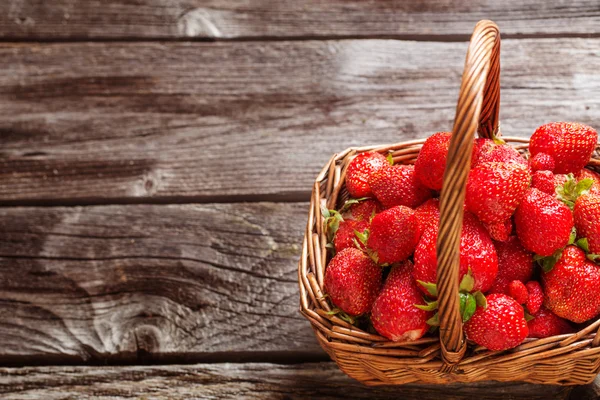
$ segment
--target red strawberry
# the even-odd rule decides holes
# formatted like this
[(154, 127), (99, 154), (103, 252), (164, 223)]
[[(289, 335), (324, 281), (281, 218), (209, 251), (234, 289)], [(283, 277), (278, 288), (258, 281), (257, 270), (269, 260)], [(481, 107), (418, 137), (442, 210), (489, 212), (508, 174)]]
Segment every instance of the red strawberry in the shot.
[(514, 213), (529, 187), (531, 177), (526, 166), (514, 163), (490, 162), (479, 163), (470, 171), (467, 184), (466, 199), (466, 208), (475, 214), (482, 222), (490, 224), (505, 221)]
[(346, 248), (334, 256), (327, 267), (325, 275), (325, 290), (334, 304), (347, 314), (354, 316), (364, 314), (370, 310), (377, 296), (382, 284), (382, 269), (377, 265), (363, 252), (355, 248)]
[(419, 239), (419, 225), (414, 211), (406, 206), (396, 206), (380, 213), (375, 216), (371, 222), (369, 234), (367, 241), (367, 247), (376, 253), (379, 264), (388, 264), (405, 260), (412, 254)]
[(369, 186), (368, 181), (369, 177), (377, 170), (385, 166), (389, 166), (388, 160), (381, 154), (374, 152), (366, 152), (358, 155), (351, 161), (346, 174), (346, 187), (351, 196), (357, 198), (374, 196)]
[(440, 191), (442, 187), (444, 171), (445, 171), (447, 155), (451, 136), (451, 132), (438, 132), (428, 138), (423, 145), (415, 162), (415, 172), (417, 177), (424, 186), (434, 190)]
[(485, 227), (493, 240), (501, 242), (508, 240), (513, 230), (513, 226), (512, 219), (508, 219), (504, 221), (491, 224), (484, 224)]
[[(356, 238), (355, 231), (362, 233), (369, 228), (369, 223), (365, 221), (347, 220), (349, 221), (341, 221), (339, 224), (339, 228), (335, 234), (334, 241), (334, 245), (337, 253), (346, 248), (355, 247), (355, 240)], [(359, 243), (361, 241), (356, 241)]]
[(582, 169), (589, 161), (593, 151), (597, 144), (598, 136), (596, 130), (588, 126), (579, 123), (559, 122), (554, 122), (543, 125), (537, 129), (531, 137), (529, 149), (533, 158), (539, 153), (544, 153), (552, 157), (555, 163), (555, 167), (553, 171), (560, 174), (575, 173)]
[(534, 268), (533, 255), (522, 246), (516, 236), (512, 236), (505, 242), (495, 242), (498, 260), (498, 273), (494, 282), (490, 290), (491, 293), (499, 293), (508, 294), (508, 286), (511, 281), (516, 280), (523, 282), (527, 282), (533, 274)]
[(376, 197), (384, 207), (389, 208), (400, 205), (406, 206), (412, 208), (416, 207), (432, 197), (432, 191), (428, 188), (422, 185), (415, 175), (415, 167), (411, 165), (399, 165), (389, 166), (379, 169), (372, 174), (368, 181), (372, 191)]
[(416, 305), (426, 305), (411, 275), (412, 263), (407, 260), (401, 264), (393, 267), (380, 294), (375, 301), (372, 309), (371, 318), (373, 326), (379, 334), (394, 341), (416, 340), (422, 337), (428, 330), (427, 320), (432, 316), (432, 312), (424, 311), (416, 307)]
[(475, 141), (476, 153), (474, 158), (475, 162), (471, 164), (475, 167), (480, 164), (488, 162), (494, 162), (513, 163), (521, 165), (527, 168), (528, 166), (527, 160), (516, 150), (512, 147), (508, 145), (496, 144), (493, 140), (480, 138)]
[(573, 226), (573, 216), (570, 209), (563, 203), (551, 195), (542, 192), (534, 188), (528, 191), (518, 208), (515, 214), (515, 222), (517, 235), (525, 248), (539, 255), (546, 256), (550, 256), (556, 251), (566, 246), (569, 240)]
[(508, 285), (509, 296), (516, 300), (520, 304), (522, 305), (528, 302), (528, 293), (527, 289), (525, 285), (522, 281), (518, 280), (513, 280), (515, 281), (510, 282), (509, 287)]
[(528, 334), (527, 322), (524, 317), (524, 310), (515, 300), (506, 295), (496, 293), (487, 296), (487, 308), (478, 307), (472, 317), (464, 324), (464, 328), (467, 339), (472, 341), (490, 350), (495, 351), (505, 350), (516, 347), (524, 341)]
[(547, 171), (552, 172), (555, 167), (555, 163), (553, 158), (549, 155), (545, 153), (538, 153), (530, 159), (530, 165), (532, 171)]
[(427, 229), (431, 226), (437, 225), (439, 222), (439, 217), (440, 213), (439, 208), (439, 201), (436, 197), (428, 200), (424, 203), (415, 209), (416, 216), (419, 223), (419, 236)]
[(538, 312), (532, 315), (533, 319), (529, 320), (527, 324), (528, 324), (529, 333), (528, 337), (533, 338), (544, 338), (552, 336), (570, 333), (574, 332), (573, 327), (565, 320), (557, 316), (545, 307), (542, 307)]
[(351, 205), (346, 213), (344, 213), (344, 219), (353, 219), (359, 221), (363, 220), (370, 221), (375, 214), (383, 210), (383, 206), (377, 201), (373, 199), (366, 199), (368, 200), (360, 201)]
[(600, 313), (600, 276), (600, 269), (596, 264), (586, 259), (585, 252), (578, 247), (570, 245), (563, 252), (560, 258), (549, 272), (542, 274), (545, 297), (544, 305), (560, 317), (564, 318), (576, 323), (584, 322), (596, 316)]
[(539, 282), (535, 281), (530, 281), (525, 285), (527, 289), (528, 295), (528, 299), (526, 305), (527, 310), (532, 314), (536, 314), (540, 309), (543, 303), (544, 299), (544, 294), (541, 286)]
[[(496, 252), (488, 233), (475, 216), (467, 212), (464, 216), (460, 248), (460, 280), (470, 270), (475, 283), (472, 291), (487, 291), (491, 286), (496, 276), (498, 269), (498, 262)], [(416, 280), (431, 283), (435, 283), (437, 279), (437, 266), (436, 243), (438, 232), (438, 223), (431, 226), (423, 233), (415, 251), (414, 258), (415, 266), (413, 270), (413, 275)], [(425, 293), (429, 292), (420, 284), (419, 288)]]
[(578, 236), (587, 238), (589, 250), (592, 253), (600, 253), (600, 193), (587, 193), (589, 194), (584, 194), (577, 198), (573, 211), (575, 224)]
[(531, 186), (541, 191), (550, 195), (555, 195), (556, 185), (557, 184), (555, 175), (551, 171), (545, 170), (540, 170), (533, 173), (532, 178), (532, 182)]

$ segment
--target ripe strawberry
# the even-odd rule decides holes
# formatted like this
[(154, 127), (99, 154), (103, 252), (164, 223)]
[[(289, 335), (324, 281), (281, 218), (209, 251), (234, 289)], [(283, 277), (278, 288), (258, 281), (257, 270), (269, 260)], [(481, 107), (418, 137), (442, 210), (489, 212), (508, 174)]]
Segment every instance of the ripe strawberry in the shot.
[(373, 305), (371, 319), (373, 326), (379, 334), (393, 341), (417, 340), (423, 336), (428, 330), (427, 320), (431, 317), (433, 313), (419, 309), (415, 305), (426, 305), (411, 275), (412, 263), (407, 260), (401, 264), (393, 267), (380, 294)]
[(561, 174), (574, 173), (579, 171), (589, 162), (591, 155), (597, 144), (598, 136), (596, 130), (588, 126), (579, 123), (559, 122), (544, 124), (538, 128), (531, 137), (529, 149), (533, 158), (539, 153), (544, 153), (553, 158), (555, 165), (553, 172)]
[[(350, 248), (355, 247), (355, 240), (356, 238), (355, 231), (362, 233), (369, 228), (369, 224), (367, 221), (346, 220), (339, 222), (339, 228), (335, 234), (334, 241), (334, 245), (337, 253), (346, 248)], [(360, 243), (359, 241), (356, 242)]]
[(589, 194), (584, 194), (577, 198), (573, 212), (575, 225), (578, 235), (578, 236), (587, 238), (589, 250), (592, 253), (600, 253), (600, 193), (587, 193)]
[(474, 157), (473, 168), (480, 164), (490, 162), (500, 162), (512, 164), (512, 163), (528, 167), (527, 161), (519, 152), (509, 145), (495, 143), (492, 139), (477, 138), (475, 142), (476, 153)]
[(383, 207), (377, 200), (371, 199), (366, 199), (368, 200), (360, 201), (351, 205), (346, 213), (344, 213), (344, 219), (353, 219), (359, 221), (363, 220), (366, 221), (370, 221), (374, 215), (382, 211)]
[(436, 226), (439, 222), (440, 211), (439, 210), (439, 201), (436, 197), (428, 200), (424, 203), (415, 209), (416, 216), (419, 223), (419, 237), (427, 229), (431, 226)]
[(545, 297), (545, 306), (559, 316), (576, 323), (584, 322), (600, 314), (600, 292), (598, 288), (600, 284), (600, 269), (596, 264), (586, 259), (585, 252), (576, 246), (570, 245), (563, 252), (560, 258), (550, 271), (542, 274)]
[(444, 171), (445, 171), (447, 155), (451, 136), (451, 132), (438, 132), (428, 138), (423, 145), (415, 162), (415, 172), (417, 177), (424, 186), (434, 190), (440, 191), (442, 187)]
[(538, 153), (534, 156), (530, 158), (530, 166), (532, 171), (547, 171), (552, 172), (555, 167), (555, 163), (553, 158), (549, 155), (545, 153)]
[(381, 168), (389, 165), (388, 160), (381, 154), (374, 152), (366, 152), (358, 155), (351, 161), (346, 174), (346, 187), (351, 196), (357, 198), (374, 196), (369, 186), (368, 181), (369, 177), (376, 171)]
[(498, 264), (498, 272), (495, 281), (490, 289), (490, 293), (499, 293), (508, 294), (508, 286), (511, 281), (518, 280), (522, 282), (527, 282), (533, 274), (534, 270), (533, 255), (522, 246), (516, 236), (512, 236), (505, 242), (496, 242), (495, 247), (497, 252)]
[(504, 221), (491, 224), (484, 224), (485, 227), (493, 240), (501, 242), (504, 242), (509, 239), (513, 229), (512, 219), (508, 219)]
[(527, 310), (532, 314), (536, 314), (540, 309), (543, 303), (544, 299), (544, 294), (541, 286), (539, 282), (535, 281), (530, 281), (525, 285), (527, 289), (528, 295), (528, 299), (526, 305)]
[(538, 312), (532, 315), (533, 319), (529, 320), (527, 324), (528, 324), (529, 333), (528, 337), (533, 338), (544, 338), (552, 336), (570, 333), (574, 332), (573, 327), (565, 320), (557, 316), (545, 307), (542, 307)]
[(422, 185), (416, 177), (414, 166), (410, 165), (397, 165), (384, 167), (374, 172), (369, 179), (369, 185), (376, 198), (382, 203), (384, 207), (389, 208), (400, 205), (406, 206), (412, 208), (416, 207), (432, 197), (432, 191), (428, 188)]
[(405, 260), (412, 254), (419, 239), (419, 225), (414, 211), (406, 206), (396, 206), (380, 213), (375, 216), (371, 222), (369, 236), (367, 242), (367, 247), (376, 253), (376, 258), (380, 264), (388, 264), (398, 262)]
[(556, 178), (554, 174), (550, 171), (546, 170), (540, 170), (533, 173), (532, 178), (532, 182), (531, 186), (547, 194), (551, 195), (555, 195), (556, 185)]
[(508, 288), (509, 296), (516, 300), (520, 305), (526, 304), (529, 298), (527, 289), (525, 285), (522, 281), (518, 280), (513, 280), (515, 281), (510, 282)]
[(539, 255), (546, 256), (550, 256), (556, 251), (566, 246), (569, 240), (573, 226), (573, 216), (570, 209), (563, 203), (551, 195), (542, 192), (534, 188), (528, 191), (518, 208), (515, 214), (515, 222), (517, 235), (525, 248)]
[(478, 307), (472, 317), (464, 324), (464, 328), (467, 339), (472, 341), (493, 351), (498, 351), (505, 350), (516, 347), (524, 341), (528, 334), (527, 322), (524, 317), (524, 310), (515, 300), (506, 295), (496, 293), (487, 296), (487, 308)]
[(382, 269), (377, 265), (363, 252), (355, 248), (347, 248), (336, 254), (332, 259), (326, 269), (325, 274), (325, 290), (334, 304), (347, 314), (354, 316), (364, 314), (370, 310), (377, 296), (382, 284)]
[(466, 208), (476, 215), (482, 222), (490, 224), (506, 221), (514, 213), (529, 187), (531, 177), (526, 166), (514, 163), (492, 162), (479, 163), (470, 171), (467, 183), (466, 198)]
[[(473, 292), (480, 291), (485, 292), (490, 288), (496, 276), (498, 269), (498, 260), (494, 246), (486, 230), (476, 217), (466, 211), (464, 215), (462, 233), (461, 231), (459, 280), (470, 270), (474, 281)], [(436, 243), (438, 232), (438, 223), (428, 228), (422, 235), (415, 251), (414, 258), (415, 265), (413, 271), (414, 280), (430, 283), (436, 283), (437, 277), (437, 266)], [(420, 284), (419, 288), (425, 293), (429, 292)]]

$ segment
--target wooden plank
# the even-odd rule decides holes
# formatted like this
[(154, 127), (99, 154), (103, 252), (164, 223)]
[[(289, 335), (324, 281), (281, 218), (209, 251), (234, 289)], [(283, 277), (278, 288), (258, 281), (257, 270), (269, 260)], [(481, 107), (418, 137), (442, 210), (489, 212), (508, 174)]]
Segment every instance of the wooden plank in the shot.
[(61, 208), (0, 208), (0, 360), (0, 364), (26, 362), (40, 363), (160, 360), (169, 361), (218, 360), (217, 355), (227, 353), (225, 359), (317, 359), (326, 357), (317, 343), (309, 323), (300, 315), (297, 276), (297, 266), (308, 204), (304, 203), (257, 203), (253, 204), (165, 205), (141, 205)]
[[(120, 43), (20, 44), (0, 46), (0, 61), (4, 73), (0, 77), (0, 202), (44, 201), (69, 203), (144, 202), (193, 202), (270, 199), (306, 200), (315, 176), (332, 154), (349, 146), (403, 141), (451, 128), (467, 43), (430, 43), (384, 40), (336, 41), (217, 43)], [(528, 135), (538, 126), (551, 120), (577, 120), (600, 127), (599, 39), (504, 40), (501, 120), (503, 133), (515, 136)]]
[(455, 384), (442, 386), (430, 385), (408, 385), (397, 387), (366, 387), (347, 377), (332, 363), (322, 363), (287, 365), (262, 364), (204, 364), (180, 366), (83, 367), (44, 367), (9, 369), (0, 369), (0, 394), (14, 400), (45, 399), (109, 399), (113, 400), (137, 398), (168, 399), (304, 399), (308, 398), (329, 399), (370, 399), (437, 400), (441, 398), (452, 400), (491, 399), (538, 399), (543, 400), (566, 399), (571, 388), (555, 386), (514, 383), (485, 382), (474, 384)]
[(0, 8), (0, 38), (42, 39), (63, 38), (211, 38), (219, 39), (266, 37), (270, 38), (293, 37), (371, 37), (376, 36), (437, 38), (446, 36), (466, 38), (478, 19), (492, 19), (499, 23), (505, 35), (566, 35), (596, 34), (600, 10), (595, 2), (579, 0), (569, 2), (536, 0), (527, 2), (512, 0), (500, 2), (489, 0), (476, 0), (468, 2), (454, 2), (428, 1), (412, 2), (399, 0), (391, 1), (332, 0), (284, 1), (251, 0), (242, 2), (233, 0), (190, 1), (186, 0), (139, 0), (134, 2), (122, 0), (106, 0), (99, 2), (79, 2), (71, 0), (6, 0)]

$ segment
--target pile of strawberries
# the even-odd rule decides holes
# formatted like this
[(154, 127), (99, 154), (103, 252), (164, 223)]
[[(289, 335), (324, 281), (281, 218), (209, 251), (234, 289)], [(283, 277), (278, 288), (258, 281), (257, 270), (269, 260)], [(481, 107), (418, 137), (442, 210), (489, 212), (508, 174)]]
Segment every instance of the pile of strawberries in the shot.
[[(573, 332), (600, 313), (600, 248), (600, 175), (586, 167), (597, 144), (598, 136), (594, 129), (583, 124), (558, 122), (540, 126), (531, 137), (528, 159), (499, 139), (475, 139), (467, 185), (460, 248), (460, 303), (465, 335), (468, 340), (491, 350), (504, 350), (520, 345), (527, 337), (540, 338)], [(325, 292), (341, 317), (394, 341), (413, 341), (436, 329), (439, 324), (437, 309), (437, 268), (436, 245), (440, 215), (438, 195), (441, 191), (451, 133), (441, 132), (430, 136), (423, 145), (414, 165), (394, 165), (391, 157), (374, 152), (361, 153), (352, 160), (347, 170), (345, 186), (352, 198), (339, 210), (322, 210), (332, 256), (325, 273)]]

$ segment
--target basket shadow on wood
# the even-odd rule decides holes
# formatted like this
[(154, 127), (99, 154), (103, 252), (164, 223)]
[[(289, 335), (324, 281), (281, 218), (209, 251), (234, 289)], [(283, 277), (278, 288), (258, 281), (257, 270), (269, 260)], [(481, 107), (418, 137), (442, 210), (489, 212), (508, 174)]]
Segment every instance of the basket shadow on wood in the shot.
[[(469, 170), (473, 138), (477, 132), (480, 137), (490, 137), (498, 131), (498, 118), (500, 93), (499, 74), (500, 35), (497, 27), (492, 21), (480, 21), (475, 28), (467, 55), (444, 179), (444, 186), (440, 198), (440, 225), (437, 245), (440, 336), (427, 336), (416, 341), (400, 343), (362, 330), (331, 314), (332, 306), (323, 293), (324, 273), (328, 259), (321, 207), (338, 208), (349, 197), (344, 185), (346, 169), (356, 154), (366, 151), (375, 151), (385, 154), (391, 153), (395, 163), (413, 164), (425, 139), (416, 140), (392, 145), (352, 148), (333, 156), (320, 173), (314, 183), (298, 274), (302, 314), (310, 321), (321, 346), (346, 374), (368, 385), (395, 385), (411, 383), (431, 383), (472, 382), (489, 380), (504, 381), (521, 381), (546, 384), (577, 385), (591, 382), (600, 371), (600, 319), (593, 321), (576, 333), (540, 339), (528, 339), (521, 345), (508, 351), (496, 352), (467, 344), (463, 332), (458, 300), (458, 275), (460, 237), (466, 181)], [(529, 139), (505, 137), (505, 141), (523, 153), (527, 153)], [(596, 169), (600, 166), (600, 148), (598, 146), (588, 167)]]

